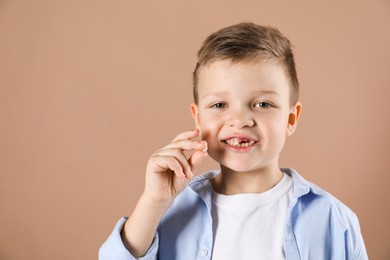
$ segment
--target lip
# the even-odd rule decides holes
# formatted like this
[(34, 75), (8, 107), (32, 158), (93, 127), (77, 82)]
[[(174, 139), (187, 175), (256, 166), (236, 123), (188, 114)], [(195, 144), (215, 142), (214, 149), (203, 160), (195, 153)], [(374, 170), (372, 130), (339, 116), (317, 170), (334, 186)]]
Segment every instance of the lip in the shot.
[(247, 140), (257, 142), (257, 139), (253, 137), (245, 135), (233, 135), (229, 136), (225, 138), (224, 138), (221, 140), (222, 142), (226, 140), (234, 139), (243, 140)]
[[(226, 148), (232, 151), (237, 152), (247, 152), (253, 149), (258, 144), (258, 140), (255, 138), (250, 136), (242, 135), (232, 135), (222, 139), (221, 142)], [(234, 139), (240, 142), (242, 141), (246, 141), (253, 142), (253, 144), (246, 146), (240, 147), (231, 145), (225, 142), (225, 141), (233, 139)]]

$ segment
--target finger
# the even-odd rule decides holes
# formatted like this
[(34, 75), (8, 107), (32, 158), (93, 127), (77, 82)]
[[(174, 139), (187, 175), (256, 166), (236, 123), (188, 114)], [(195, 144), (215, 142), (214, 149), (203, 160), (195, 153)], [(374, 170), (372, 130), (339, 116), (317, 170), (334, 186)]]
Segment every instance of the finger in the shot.
[(187, 151), (196, 150), (202, 150), (206, 148), (207, 147), (207, 143), (205, 141), (191, 140), (185, 139), (187, 140), (181, 140), (174, 142), (170, 143), (162, 149), (179, 149)]
[(195, 130), (186, 131), (181, 133), (175, 137), (172, 141), (173, 142), (175, 142), (181, 140), (189, 139), (197, 137), (199, 134), (199, 130), (197, 129), (193, 129)]
[(167, 170), (171, 170), (176, 176), (180, 178), (184, 178), (185, 176), (181, 165), (174, 157), (170, 156), (153, 156), (153, 163), (156, 165), (157, 169), (155, 169), (155, 172), (166, 172)]
[(191, 157), (188, 160), (189, 164), (191, 168), (191, 170), (194, 174), (196, 168), (201, 162), (204, 158), (208, 156), (207, 151), (198, 151), (194, 153), (193, 153)]
[(186, 155), (179, 149), (163, 149), (158, 152), (157, 155), (162, 156), (170, 156), (175, 158), (180, 164), (183, 170), (186, 177), (188, 178), (192, 178), (193, 174), (192, 173), (191, 168), (187, 159)]

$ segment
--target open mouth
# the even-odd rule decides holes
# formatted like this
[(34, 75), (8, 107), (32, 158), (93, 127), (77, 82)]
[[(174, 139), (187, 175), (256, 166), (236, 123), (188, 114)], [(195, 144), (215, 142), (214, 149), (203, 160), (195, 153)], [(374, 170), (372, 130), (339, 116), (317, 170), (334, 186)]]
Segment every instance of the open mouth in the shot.
[(252, 140), (245, 138), (229, 138), (231, 139), (227, 139), (220, 141), (231, 146), (236, 147), (248, 147), (253, 145), (257, 143), (257, 141)]

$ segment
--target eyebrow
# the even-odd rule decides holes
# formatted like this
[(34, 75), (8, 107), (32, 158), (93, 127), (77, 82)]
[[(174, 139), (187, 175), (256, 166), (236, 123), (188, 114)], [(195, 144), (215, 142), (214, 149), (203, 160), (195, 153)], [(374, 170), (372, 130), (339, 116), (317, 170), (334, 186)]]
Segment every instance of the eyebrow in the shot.
[(280, 96), (281, 95), (277, 92), (273, 90), (259, 90), (261, 91), (256, 91), (255, 94), (258, 95), (264, 95), (268, 94)]
[(222, 92), (214, 92), (206, 94), (202, 96), (204, 98), (210, 96), (223, 96), (229, 93), (225, 91), (220, 91)]
[[(277, 92), (273, 90), (259, 90), (254, 92), (254, 95), (259, 96), (265, 95), (269, 94), (279, 96), (280, 98), (280, 94)], [(223, 96), (229, 94), (229, 92), (225, 91), (221, 91), (219, 92), (215, 92), (206, 94), (202, 97), (204, 98), (208, 96)]]

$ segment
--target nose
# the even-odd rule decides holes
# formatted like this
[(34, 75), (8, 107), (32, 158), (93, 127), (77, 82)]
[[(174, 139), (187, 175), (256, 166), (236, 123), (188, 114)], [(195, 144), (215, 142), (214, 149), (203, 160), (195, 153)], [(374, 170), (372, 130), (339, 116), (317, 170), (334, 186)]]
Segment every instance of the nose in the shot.
[(254, 121), (252, 117), (248, 111), (244, 111), (240, 110), (242, 111), (236, 111), (231, 113), (229, 116), (227, 123), (230, 127), (236, 127), (240, 129), (243, 128), (247, 127), (251, 127), (254, 125)]

